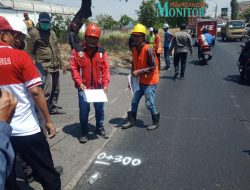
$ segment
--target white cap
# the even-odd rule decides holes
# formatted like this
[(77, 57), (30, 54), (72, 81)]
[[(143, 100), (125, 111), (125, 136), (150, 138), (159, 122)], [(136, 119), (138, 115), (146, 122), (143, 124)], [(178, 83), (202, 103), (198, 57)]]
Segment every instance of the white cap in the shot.
[(163, 26), (164, 30), (166, 28), (169, 28), (169, 26), (166, 22)]
[(149, 30), (149, 32), (153, 32), (153, 27), (150, 27)]
[(26, 36), (26, 37), (30, 37), (29, 36), (27, 32), (27, 27), (23, 20), (15, 16), (9, 16), (5, 17), (8, 22), (13, 29), (15, 31), (20, 32)]

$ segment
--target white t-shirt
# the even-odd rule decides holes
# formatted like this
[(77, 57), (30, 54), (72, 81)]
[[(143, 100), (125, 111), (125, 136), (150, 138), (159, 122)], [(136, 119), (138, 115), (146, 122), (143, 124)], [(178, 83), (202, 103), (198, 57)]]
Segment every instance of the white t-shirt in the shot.
[(12, 136), (26, 136), (35, 134), (41, 131), (35, 110), (34, 101), (28, 89), (42, 84), (41, 79), (37, 70), (32, 60), (26, 52), (20, 50), (14, 49), (9, 46), (5, 44), (0, 42), (0, 88), (10, 92), (14, 95), (18, 102), (15, 111), (14, 115), (10, 124), (13, 128), (12, 132)]

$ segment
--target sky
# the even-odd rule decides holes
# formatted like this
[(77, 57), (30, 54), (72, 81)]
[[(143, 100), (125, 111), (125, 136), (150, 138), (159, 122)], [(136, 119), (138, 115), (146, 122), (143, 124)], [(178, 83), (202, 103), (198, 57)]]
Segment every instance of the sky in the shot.
[[(101, 14), (107, 14), (112, 16), (115, 20), (119, 20), (120, 16), (125, 14), (135, 19), (137, 19), (136, 9), (137, 10), (139, 10), (139, 7), (142, 1), (143, 0), (128, 0), (127, 4), (124, 0), (92, 0), (92, 10), (93, 16), (91, 17), (95, 18), (96, 15)], [(210, 16), (214, 16), (216, 4), (217, 4), (217, 15), (219, 15), (221, 11), (221, 8), (225, 8), (228, 7), (230, 12), (230, 1), (232, 0), (206, 0), (209, 6), (207, 13)], [(44, 0), (44, 2), (52, 3), (70, 6), (76, 7), (80, 7), (81, 3), (81, 0)], [(247, 0), (238, 0), (238, 2), (245, 1)]]

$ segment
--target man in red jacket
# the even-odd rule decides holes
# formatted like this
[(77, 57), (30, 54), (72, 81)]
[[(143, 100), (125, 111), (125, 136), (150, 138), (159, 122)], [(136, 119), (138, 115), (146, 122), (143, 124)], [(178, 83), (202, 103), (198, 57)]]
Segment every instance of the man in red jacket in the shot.
[[(109, 64), (107, 59), (107, 55), (104, 49), (98, 46), (98, 42), (101, 34), (100, 28), (94, 23), (90, 23), (87, 27), (85, 33), (85, 41), (83, 45), (83, 56), (79, 57), (79, 55), (74, 48), (72, 52), (71, 65), (71, 69), (72, 79), (74, 80), (76, 88), (78, 89), (78, 93), (80, 113), (80, 120), (82, 133), (79, 139), (79, 143), (86, 143), (88, 140), (88, 134), (89, 130), (88, 125), (88, 119), (90, 108), (90, 104), (86, 100), (85, 92), (84, 94), (85, 89), (103, 89), (107, 93), (109, 83), (110, 79)], [(104, 127), (104, 102), (96, 102), (94, 103), (96, 122), (96, 133), (105, 139), (109, 138), (106, 133)]]

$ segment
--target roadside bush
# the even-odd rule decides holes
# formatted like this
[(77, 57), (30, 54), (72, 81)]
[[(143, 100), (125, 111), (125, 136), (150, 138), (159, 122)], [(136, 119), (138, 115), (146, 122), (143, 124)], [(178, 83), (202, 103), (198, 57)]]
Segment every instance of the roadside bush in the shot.
[(102, 36), (100, 40), (100, 43), (102, 47), (108, 51), (115, 51), (113, 52), (122, 51), (128, 51), (129, 49), (128, 44), (129, 34), (126, 34), (118, 32), (114, 32), (114, 33), (107, 35)]

